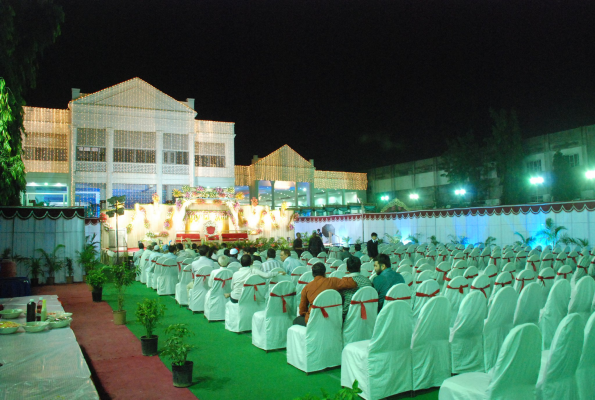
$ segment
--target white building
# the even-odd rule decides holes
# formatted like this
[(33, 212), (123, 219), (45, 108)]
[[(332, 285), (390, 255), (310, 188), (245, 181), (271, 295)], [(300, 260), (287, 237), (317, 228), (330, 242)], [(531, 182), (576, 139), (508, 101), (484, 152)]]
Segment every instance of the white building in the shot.
[(127, 206), (131, 207), (134, 203), (150, 203), (153, 193), (159, 193), (162, 201), (172, 199), (172, 189), (184, 186), (227, 187), (234, 186), (234, 123), (195, 120), (194, 99), (183, 101), (175, 100), (139, 78), (134, 78), (103, 90), (89, 94), (82, 94), (79, 89), (72, 89), (72, 98), (67, 109), (53, 109), (25, 107), (25, 129), (27, 133), (24, 140), (27, 192), (23, 196), (23, 203), (29, 205), (33, 200), (54, 205), (85, 205), (118, 195), (127, 195)]

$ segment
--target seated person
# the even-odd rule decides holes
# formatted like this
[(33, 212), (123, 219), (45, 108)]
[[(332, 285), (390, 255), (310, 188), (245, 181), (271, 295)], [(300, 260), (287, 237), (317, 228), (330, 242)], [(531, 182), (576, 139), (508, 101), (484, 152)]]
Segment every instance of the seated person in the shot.
[(342, 261), (347, 258), (350, 257), (349, 248), (348, 246), (343, 246), (343, 248), (342, 252), (339, 253), (337, 257), (338, 257), (338, 259)]
[(310, 306), (321, 292), (328, 289), (340, 290), (357, 288), (357, 285), (353, 278), (349, 277), (345, 277), (341, 279), (333, 277), (327, 278), (326, 275), (326, 267), (321, 261), (312, 266), (312, 274), (314, 279), (305, 286), (301, 293), (301, 298), (299, 308), (299, 315), (292, 324), (306, 326), (309, 318), (310, 310)]
[(252, 266), (252, 257), (248, 254), (244, 254), (240, 260), (242, 266), (238, 271), (233, 274), (231, 286), (231, 294), (225, 294), (226, 297), (230, 297), (230, 301), (237, 304), (241, 296), (244, 284), (250, 275), (258, 275), (265, 279), (269, 279), (280, 274), (285, 276), (285, 272), (273, 272), (273, 271), (266, 273)]
[(357, 286), (356, 288), (342, 290), (340, 293), (342, 298), (343, 304), (343, 319), (345, 319), (348, 312), (351, 301), (353, 296), (358, 289), (362, 287), (371, 287), (372, 283), (369, 279), (365, 277), (360, 274), (361, 268), (361, 260), (353, 256), (350, 256), (347, 260), (347, 270), (350, 273), (344, 276), (353, 279)]
[(208, 284), (208, 285), (211, 289), (213, 286), (215, 276), (218, 271), (223, 268), (226, 268), (229, 263), (229, 259), (227, 256), (223, 255), (218, 257), (218, 264), (214, 266), (209, 277)]
[(392, 270), (389, 256), (385, 254), (379, 254), (374, 259), (374, 270), (377, 276), (374, 279), (373, 286), (378, 292), (378, 311), (380, 311), (383, 305), (385, 297), (391, 287), (399, 283), (405, 283), (404, 279), (401, 274)]
[(291, 274), (295, 268), (302, 266), (301, 262), (297, 259), (291, 257), (291, 253), (289, 249), (285, 249), (281, 250), (281, 255), (280, 257), (282, 262), (283, 267), (287, 273), (287, 274)]
[(359, 260), (363, 255), (363, 253), (361, 251), (361, 244), (357, 243), (359, 244), (355, 244), (354, 247), (355, 250), (354, 257), (357, 257)]

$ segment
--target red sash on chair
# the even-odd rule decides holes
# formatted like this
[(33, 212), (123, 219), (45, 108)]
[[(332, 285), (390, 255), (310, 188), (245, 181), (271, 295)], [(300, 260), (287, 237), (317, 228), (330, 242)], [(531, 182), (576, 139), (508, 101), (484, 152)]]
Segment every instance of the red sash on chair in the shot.
[(434, 292), (435, 293), (429, 294), (422, 293), (420, 292), (416, 292), (416, 297), (435, 297), (440, 291), (439, 289)]
[(485, 289), (491, 288), (490, 287), (489, 283), (487, 286), (483, 287), (476, 287), (472, 285), (471, 288), (472, 289), (476, 290), (480, 290), (484, 295), (486, 298), (487, 300), (487, 295), (485, 291)]
[(337, 305), (321, 306), (311, 305), (311, 308), (314, 309), (320, 309), (322, 312), (324, 318), (328, 318), (329, 316), (326, 310), (326, 308), (337, 307), (342, 306), (342, 304), (335, 304)]
[(360, 307), (361, 313), (361, 317), (364, 321), (365, 320), (367, 319), (367, 315), (366, 310), (364, 303), (377, 303), (378, 301), (378, 299), (369, 299), (371, 300), (361, 301), (356, 301), (352, 300), (350, 304), (354, 305), (356, 304), (360, 304), (361, 308)]
[(283, 313), (286, 313), (287, 311), (286, 306), (286, 302), (285, 297), (291, 296), (295, 296), (297, 292), (293, 292), (288, 294), (282, 295), (280, 295), (276, 294), (272, 292), (271, 291), (270, 296), (275, 297), (279, 297), (282, 299), (283, 307)]
[(497, 276), (499, 274), (497, 272), (492, 275), (488, 276), (488, 278), (492, 278)]
[(447, 279), (447, 275), (450, 270), (446, 271), (441, 270), (437, 267), (436, 266), (436, 271), (439, 272), (443, 273), (443, 280), (446, 280)]
[(260, 286), (265, 285), (265, 282), (260, 282), (262, 283), (254, 284), (255, 285), (245, 284), (242, 286), (247, 287), (253, 287), (254, 289), (254, 301), (256, 301), (256, 292), (258, 292), (258, 290), (257, 286)]
[(525, 281), (531, 281), (535, 278), (523, 278), (519, 279), (517, 276), (516, 280), (522, 282), (521, 287), (519, 291), (519, 294), (524, 289)]
[(385, 296), (385, 301), (405, 300), (411, 300), (411, 296), (395, 298), (389, 296)]
[(573, 256), (569, 256), (566, 258), (568, 258), (572, 259), (575, 264), (577, 264), (577, 257)]
[(206, 279), (206, 278), (210, 276), (210, 274), (205, 275), (195, 274), (193, 272), (193, 279), (195, 279), (197, 277), (203, 277), (203, 283)]
[(565, 273), (559, 272), (556, 274), (559, 276), (563, 276), (565, 280), (566, 278), (567, 280), (567, 275), (570, 274), (572, 274), (572, 272)]
[(470, 276), (464, 278), (468, 279), (473, 279), (477, 277), (479, 275), (477, 274), (473, 275), (468, 275)]
[(588, 274), (588, 268), (577, 264), (577, 268), (580, 268), (584, 270), (586, 274), (587, 272)]
[(447, 289), (449, 289), (458, 290), (460, 294), (464, 294), (464, 288), (468, 287), (468, 285), (462, 285), (457, 288), (458, 287), (452, 287), (449, 285), (447, 285)]
[(544, 287), (545, 285), (545, 280), (550, 280), (554, 279), (554, 276), (548, 277), (538, 276), (537, 279), (541, 281), (543, 285)]
[(526, 261), (532, 265), (534, 272), (537, 272), (537, 268), (535, 264), (535, 261)]
[(509, 282), (495, 282), (495, 285), (501, 285), (503, 287), (507, 285), (511, 285), (512, 283), (512, 281), (507, 281)]
[(222, 282), (222, 286), (220, 287), (225, 288), (226, 282), (226, 281), (231, 280), (234, 278), (232, 277), (225, 279), (220, 278), (216, 277), (213, 279), (216, 281), (220, 281)]
[(305, 281), (298, 280), (298, 284), (301, 284), (306, 285), (310, 282), (305, 282)]

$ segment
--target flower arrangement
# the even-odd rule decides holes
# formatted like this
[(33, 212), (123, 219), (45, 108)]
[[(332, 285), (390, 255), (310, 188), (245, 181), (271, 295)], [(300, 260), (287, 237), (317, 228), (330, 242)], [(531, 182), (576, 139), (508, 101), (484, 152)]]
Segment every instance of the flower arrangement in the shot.
[(176, 189), (172, 191), (174, 198), (183, 197), (186, 199), (206, 198), (213, 199), (232, 199), (236, 196), (235, 191), (235, 187), (231, 187), (223, 188), (219, 187), (211, 189), (200, 186), (195, 188), (186, 185), (183, 186), (181, 191)]
[(279, 225), (276, 220), (275, 216), (273, 212), (271, 212), (270, 215), (272, 223), (271, 224), (273, 229), (278, 229), (279, 227)]
[(181, 209), (183, 205), (182, 200), (181, 202), (180, 198), (176, 198), (175, 206), (177, 210), (177, 211), (181, 211)]
[(204, 204), (207, 202), (203, 199), (198, 199), (194, 201), (196, 202), (194, 203), (199, 204)]
[(285, 201), (283, 201), (280, 210), (280, 215), (281, 217), (285, 217), (285, 213), (288, 207), (288, 203)]
[(169, 235), (170, 234), (166, 231), (163, 231), (161, 232), (156, 236), (161, 237), (168, 237)]
[(222, 200), (216, 199), (217, 200), (213, 200), (213, 204), (215, 205), (219, 205), (223, 204)]
[(100, 212), (100, 216), (99, 218), (100, 222), (104, 223), (108, 221), (108, 217), (107, 214), (102, 212), (101, 214)]
[(252, 207), (254, 208), (258, 206), (258, 199), (256, 197), (252, 197), (251, 202)]
[(145, 235), (147, 238), (151, 239), (157, 237), (153, 232), (149, 231), (147, 231)]
[(133, 225), (134, 224), (130, 223), (126, 226), (127, 233), (131, 233), (133, 229)]
[(233, 208), (236, 212), (237, 213), (238, 213), (240, 209), (240, 205), (238, 201), (237, 201), (233, 203)]
[(237, 200), (242, 200), (246, 197), (245, 196), (243, 192), (239, 192), (235, 194), (236, 201)]
[(152, 198), (154, 204), (155, 204), (159, 203), (160, 199), (159, 195), (157, 193), (153, 193)]
[(171, 229), (172, 225), (173, 225), (172, 220), (174, 209), (173, 207), (170, 207), (167, 213), (164, 223), (164, 229), (168, 230)]

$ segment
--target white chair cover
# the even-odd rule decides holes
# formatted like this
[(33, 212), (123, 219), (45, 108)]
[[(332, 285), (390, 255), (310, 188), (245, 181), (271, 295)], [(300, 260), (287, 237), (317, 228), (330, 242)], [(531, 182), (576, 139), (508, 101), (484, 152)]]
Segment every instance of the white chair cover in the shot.
[(448, 261), (444, 261), (439, 263), (435, 269), (436, 273), (436, 280), (440, 287), (442, 287), (445, 279), (450, 271), (452, 267), (450, 263)]
[(498, 271), (496, 267), (497, 266), (492, 265), (491, 266), (487, 266), (480, 274), (481, 275), (485, 275), (490, 281), (490, 285), (492, 290), (494, 289), (494, 285), (496, 281), (496, 279), (498, 275)]
[(517, 267), (515, 262), (511, 262), (504, 264), (504, 265), (502, 269), (503, 272), (510, 272), (513, 276), (514, 278), (517, 274)]
[(543, 342), (542, 347), (545, 351), (549, 349), (557, 328), (562, 319), (566, 316), (571, 292), (570, 283), (566, 280), (560, 280), (554, 284), (549, 294), (545, 307), (541, 310), (540, 315), (539, 326), (541, 330)]
[(478, 269), (474, 266), (469, 266), (465, 271), (463, 275), (469, 282), (472, 282), (479, 274), (479, 273)]
[[(440, 386), (451, 374), (451, 362), (449, 344), (449, 334), (450, 306), (447, 299), (441, 296), (430, 299), (422, 309), (414, 329), (411, 342), (413, 381), (413, 390), (417, 390)], [(434, 281), (426, 281), (422, 286), (429, 283)]]
[(151, 288), (157, 290), (159, 286), (159, 279), (163, 274), (164, 273), (163, 262), (168, 259), (163, 256), (161, 256), (155, 259), (155, 267), (154, 272), (152, 276)]
[(589, 275), (589, 263), (587, 262), (580, 262), (575, 265), (571, 266), (575, 271), (574, 273), (571, 282), (573, 288), (579, 280), (583, 277)]
[(415, 284), (416, 284), (416, 287), (425, 281), (434, 279), (435, 272), (434, 272), (432, 267), (428, 265), (433, 270), (427, 270), (420, 272), (417, 276)]
[(540, 270), (544, 268), (550, 267), (554, 268), (554, 258), (553, 254), (549, 253), (546, 253), (545, 250), (542, 254), (542, 258), (540, 266)]
[(146, 282), (147, 288), (151, 288), (153, 283), (153, 279), (156, 263), (156, 258), (163, 256), (160, 253), (156, 252), (152, 252), (147, 260)]
[(341, 365), (342, 341), (342, 334), (341, 330), (342, 320), (342, 304), (341, 297), (336, 290), (325, 290), (317, 296), (311, 308), (310, 315), (307, 326), (294, 325), (289, 328), (287, 334), (287, 363), (307, 373)]
[(514, 278), (510, 272), (502, 272), (497, 276), (495, 284), (494, 282), (494, 285), (491, 297), (488, 303), (488, 306), (490, 306), (492, 301), (499, 290), (503, 288), (509, 286), (513, 287), (512, 286), (514, 282)]
[(301, 297), (301, 293), (303, 289), (307, 284), (313, 280), (313, 276), (311, 271), (307, 270), (309, 271), (304, 272), (300, 278), (298, 280), (296, 286), (296, 294), (294, 302), (294, 309), (296, 312), (296, 316), (299, 316), (299, 305)]
[(213, 269), (211, 266), (205, 265), (199, 268), (194, 274), (194, 285), (192, 289), (188, 291), (188, 306), (191, 311), (195, 312), (199, 312), (204, 311), (204, 307), (205, 299), (207, 293), (209, 289), (208, 284), (208, 279)]
[(540, 362), (540, 347), (541, 339), (539, 330), (534, 324), (524, 324), (514, 328), (506, 338), (499, 356), (493, 374), (476, 372), (458, 375), (444, 381), (439, 393), (439, 400), (482, 400), (487, 399), (510, 400), (526, 400), (535, 398), (535, 386), (539, 374)]
[(542, 306), (544, 306), (547, 300), (547, 298), (552, 287), (553, 287), (556, 274), (552, 268), (543, 268), (539, 273), (537, 280), (542, 286)]
[(368, 278), (369, 278), (374, 270), (374, 263), (372, 262), (364, 262), (366, 263), (362, 263), (361, 268), (360, 274), (365, 277)]
[(514, 317), (513, 325), (516, 326), (527, 323), (538, 324), (541, 305), (541, 288), (538, 283), (534, 283), (527, 284), (520, 294), (518, 299)]
[(405, 284), (412, 289), (413, 289), (413, 278), (412, 274), (405, 271), (400, 273), (404, 280)]
[(573, 269), (574, 271), (577, 267), (577, 266), (579, 259), (579, 255), (576, 249), (574, 250), (572, 250), (567, 256), (566, 260), (566, 264), (571, 266)]
[(525, 251), (521, 249), (515, 256), (515, 262), (517, 266), (517, 271), (524, 269), (526, 265), (527, 255)]
[(187, 257), (182, 263), (182, 275), (180, 281), (176, 284), (175, 289), (175, 300), (182, 306), (188, 305), (188, 293), (187, 286), (192, 280), (192, 259)]
[[(553, 269), (557, 271), (561, 267), (564, 265), (571, 265), (566, 263), (566, 257), (567, 259), (566, 253), (563, 253), (563, 252), (559, 254), (555, 257)], [(571, 266), (571, 269), (574, 270), (575, 268), (575, 266)]]
[(592, 399), (595, 392), (595, 379), (592, 378), (595, 376), (595, 313), (590, 316), (590, 317), (584, 330), (584, 339), (583, 348), (576, 374), (579, 394), (579, 399), (582, 400)]
[(460, 305), (465, 297), (469, 292), (469, 285), (467, 279), (461, 276), (455, 278), (446, 286), (446, 290), (444, 293), (444, 297), (448, 299), (450, 303), (451, 309), (450, 315), (451, 317), (450, 324), (451, 328), (454, 324)]
[(566, 265), (564, 265), (559, 268), (556, 272), (557, 277), (556, 275), (555, 281), (557, 281), (561, 279), (566, 279), (570, 281), (571, 281), (573, 273), (573, 272), (570, 266)]
[(520, 273), (516, 276), (515, 281), (514, 289), (519, 293), (521, 292), (528, 283), (535, 282), (536, 278), (535, 277), (536, 273), (531, 270), (530, 270), (525, 269), (520, 271)]
[(432, 280), (424, 281), (420, 286), (416, 288), (414, 301), (413, 308), (413, 321), (414, 325), (417, 320), (424, 305), (428, 302), (433, 298), (440, 294), (438, 283)]
[(465, 297), (460, 307), (459, 312), (450, 333), (452, 373), (456, 374), (479, 371), (484, 373), (483, 340), (483, 335), (484, 319), (487, 312), (487, 299), (481, 292), (475, 291)]
[(140, 278), (140, 282), (144, 284), (146, 284), (147, 278), (147, 269), (149, 265), (148, 261), (150, 256), (154, 253), (153, 252), (149, 250), (145, 250), (142, 255), (139, 264), (139, 268), (141, 272)]
[(206, 293), (204, 305), (204, 316), (209, 321), (219, 321), (225, 319), (225, 313), (226, 305), (229, 299), (225, 298), (225, 294), (231, 293), (231, 283), (233, 275), (233, 272), (227, 268), (219, 268), (215, 273), (212, 286)]
[(370, 257), (366, 254), (365, 254), (360, 257), (360, 261), (363, 263), (368, 262), (370, 261)]
[(266, 283), (263, 278), (257, 275), (252, 275), (245, 281), (241, 296), (237, 303), (227, 302), (225, 310), (225, 330), (238, 333), (252, 330), (252, 318), (255, 312), (262, 311), (265, 307)]
[(378, 293), (373, 287), (369, 286), (358, 289), (352, 298), (347, 315), (343, 323), (343, 345), (345, 346), (350, 343), (370, 339), (372, 335), (378, 311)]
[(185, 254), (185, 252), (181, 253), (176, 259), (176, 261), (178, 268), (178, 281), (181, 279), (182, 275), (182, 265), (183, 261), (187, 258)]
[(174, 295), (176, 291), (176, 286), (179, 281), (178, 274), (178, 265), (176, 259), (168, 258), (163, 260), (161, 264), (162, 270), (161, 274), (158, 279), (157, 295)]
[(297, 286), (301, 276), (309, 270), (305, 267), (297, 267), (290, 273), (291, 279), (295, 286)]
[(570, 301), (568, 308), (568, 313), (578, 313), (583, 319), (583, 323), (585, 325), (591, 313), (591, 307), (595, 293), (595, 282), (592, 277), (584, 275), (572, 290)]
[(287, 338), (287, 333), (292, 324), (294, 313), (293, 305), (295, 303), (293, 299), (296, 295), (294, 282), (282, 281), (272, 287), (270, 293), (265, 309), (254, 313), (252, 320), (252, 341), (253, 345), (264, 350), (269, 350), (282, 348), (286, 348)]
[(402, 274), (404, 272), (408, 272), (406, 273), (412, 274), (413, 270), (412, 266), (410, 265), (402, 265), (404, 266), (399, 266), (396, 271), (397, 272)]
[(238, 271), (241, 266), (242, 265), (238, 262), (231, 262), (226, 268), (232, 271), (232, 273), (234, 273)]
[(491, 287), (489, 278), (485, 275), (480, 275), (474, 279), (470, 287), (470, 292), (474, 291), (478, 291), (482, 293), (486, 300), (486, 316), (487, 314), (487, 302), (491, 295)]
[(413, 304), (412, 300), (411, 291), (410, 287), (403, 283), (399, 283), (399, 284), (392, 286), (387, 293), (385, 297), (385, 302), (399, 300), (407, 302), (411, 306)]
[(385, 304), (378, 316), (371, 339), (352, 343), (346, 346), (342, 351), (341, 386), (351, 387), (356, 379), (362, 392), (360, 396), (367, 400), (374, 399), (380, 399), (407, 391), (412, 390), (411, 335), (412, 337), (411, 309), (407, 303), (402, 301), (395, 301)]
[(563, 399), (578, 399), (578, 389), (576, 375), (576, 371), (580, 360), (584, 339), (583, 328), (584, 324), (582, 318), (577, 314), (570, 314), (563, 319), (559, 325), (553, 340), (549, 356), (544, 367), (542, 362), (542, 366), (538, 382), (536, 388), (537, 400)]
[(485, 371), (488, 372), (496, 365), (497, 358), (503, 342), (513, 326), (513, 319), (518, 297), (517, 293), (512, 287), (508, 286), (499, 291), (494, 297), (488, 312), (488, 316), (484, 323), (483, 336)]
[(540, 263), (541, 265), (540, 257), (537, 253), (528, 257), (524, 269), (530, 269), (534, 271), (536, 273), (541, 270)]

